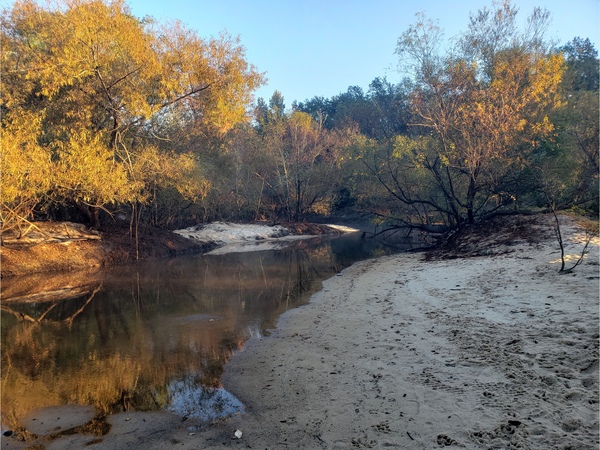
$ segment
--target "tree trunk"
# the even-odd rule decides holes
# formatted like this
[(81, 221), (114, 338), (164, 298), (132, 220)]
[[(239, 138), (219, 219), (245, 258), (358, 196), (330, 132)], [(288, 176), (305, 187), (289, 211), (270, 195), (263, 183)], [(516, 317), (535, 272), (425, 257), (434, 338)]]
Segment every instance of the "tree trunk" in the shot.
[(299, 221), (300, 220), (302, 205), (301, 206), (302, 201), (301, 194), (301, 180), (297, 179), (296, 186), (296, 202), (295, 221)]
[(83, 204), (77, 201), (71, 201), (72, 204), (84, 215), (88, 222), (89, 227), (93, 229), (99, 229), (100, 225), (99, 214), (100, 216), (100, 208), (91, 205)]
[(264, 191), (265, 178), (264, 177), (260, 177), (262, 178), (262, 183), (260, 192), (256, 209), (255, 218), (256, 221), (259, 220), (260, 215), (260, 211), (263, 193)]
[(467, 194), (467, 200), (466, 204), (467, 210), (467, 222), (472, 225), (475, 221), (474, 214), (474, 201), (476, 185), (474, 177), (471, 177)]
[(99, 229), (100, 225), (99, 214), (100, 216), (100, 210), (98, 207), (89, 205), (91, 206), (88, 207), (89, 211), (90, 228), (95, 229)]

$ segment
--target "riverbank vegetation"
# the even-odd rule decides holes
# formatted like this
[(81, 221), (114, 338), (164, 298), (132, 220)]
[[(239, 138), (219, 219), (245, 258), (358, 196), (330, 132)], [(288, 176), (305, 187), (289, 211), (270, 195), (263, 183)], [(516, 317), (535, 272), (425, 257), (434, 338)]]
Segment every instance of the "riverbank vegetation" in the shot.
[(283, 94), (276, 90), (268, 101), (251, 97), (266, 77), (247, 60), (240, 40), (226, 34), (205, 39), (182, 24), (135, 18), (124, 0), (69, 0), (52, 7), (21, 0), (2, 12), (2, 138), (1, 230), (28, 230), (31, 220), (74, 220), (98, 229), (103, 221), (128, 220), (132, 236), (139, 224), (175, 228), (216, 220), (257, 221), (301, 221), (313, 214), (358, 213), (389, 225), (444, 232), (502, 213), (579, 209), (598, 214), (598, 53), (589, 40), (577, 37), (568, 43), (549, 43), (543, 36), (550, 16), (544, 10), (536, 9), (523, 30), (518, 27), (517, 8), (506, 0), (472, 14), (468, 29), (448, 45), (436, 23), (423, 16), (397, 39), (397, 53), (405, 81), (395, 85), (378, 76), (365, 92), (357, 86), (331, 98), (315, 97), (286, 107)]

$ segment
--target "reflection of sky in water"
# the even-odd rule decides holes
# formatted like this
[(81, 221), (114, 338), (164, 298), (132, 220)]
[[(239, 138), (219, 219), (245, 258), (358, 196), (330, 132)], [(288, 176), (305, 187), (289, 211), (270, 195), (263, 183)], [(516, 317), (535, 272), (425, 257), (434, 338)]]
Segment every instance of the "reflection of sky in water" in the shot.
[(188, 417), (197, 418), (206, 421), (228, 417), (235, 414), (244, 412), (244, 405), (234, 396), (223, 388), (207, 388), (200, 386), (195, 382), (194, 377), (190, 376), (183, 379), (173, 381), (169, 383), (168, 388), (170, 399), (169, 405), (166, 409), (184, 417)]

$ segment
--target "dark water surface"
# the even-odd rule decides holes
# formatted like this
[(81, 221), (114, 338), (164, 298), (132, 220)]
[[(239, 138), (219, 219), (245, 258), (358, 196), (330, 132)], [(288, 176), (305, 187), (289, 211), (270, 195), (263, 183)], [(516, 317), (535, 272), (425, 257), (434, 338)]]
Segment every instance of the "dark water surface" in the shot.
[[(307, 303), (311, 294), (321, 289), (321, 282), (359, 260), (396, 252), (414, 245), (409, 241), (399, 242), (401, 248), (385, 246), (354, 233), (335, 238), (314, 238), (294, 242), (287, 249), (179, 258), (118, 268), (101, 275), (70, 275), (63, 286), (41, 286), (50, 281), (10, 280), (4, 292), (19, 292), (19, 282), (27, 286), (27, 295), (3, 298), (1, 320), (2, 366), (2, 420), (5, 426), (16, 426), (26, 415), (39, 408), (68, 404), (93, 405), (100, 415), (136, 410), (172, 410), (178, 414), (208, 420), (243, 411), (243, 404), (221, 387), (220, 379), (226, 363), (250, 339), (261, 339), (273, 328), (279, 315), (289, 309)], [(31, 294), (32, 284), (45, 292)]]

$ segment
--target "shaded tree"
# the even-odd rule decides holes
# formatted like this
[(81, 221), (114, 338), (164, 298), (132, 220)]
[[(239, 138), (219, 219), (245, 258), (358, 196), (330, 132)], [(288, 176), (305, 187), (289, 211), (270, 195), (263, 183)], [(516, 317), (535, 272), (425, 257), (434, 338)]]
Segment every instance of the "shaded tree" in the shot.
[(230, 148), (231, 162), (235, 168), (235, 173), (229, 172), (236, 181), (229, 179), (228, 184), (235, 187), (235, 200), (251, 209), (253, 217), (292, 221), (302, 220), (309, 212), (329, 213), (335, 201), (335, 197), (340, 188), (342, 155), (350, 140), (351, 132), (344, 130), (331, 130), (307, 113), (295, 109), (285, 114), (282, 94), (276, 91), (269, 102), (259, 101), (256, 110), (256, 124), (254, 128), (240, 127), (236, 128)]
[(385, 78), (376, 77), (369, 85), (369, 90), (365, 93), (359, 86), (350, 86), (347, 91), (328, 99), (321, 97), (315, 97), (304, 102), (294, 104), (294, 109), (310, 114), (314, 120), (329, 129), (341, 129), (355, 127), (367, 137), (377, 139), (392, 139), (396, 134), (407, 132), (406, 126), (409, 115), (408, 104), (409, 86), (405, 83), (394, 85)]
[[(566, 69), (562, 87), (563, 102), (561, 107), (554, 116), (559, 132), (558, 142), (563, 158), (569, 161), (562, 166), (574, 166), (574, 170), (569, 176), (571, 189), (562, 189), (564, 193), (571, 196), (570, 201), (562, 202), (563, 205), (576, 204), (587, 206), (597, 213), (598, 209), (598, 178), (600, 169), (598, 148), (600, 148), (599, 135), (600, 135), (599, 100), (598, 82), (599, 78), (599, 66), (598, 53), (588, 39), (576, 38), (562, 48), (566, 58)], [(568, 178), (562, 173), (562, 179)]]
[(577, 37), (560, 48), (564, 54), (567, 66), (564, 77), (564, 83), (570, 90), (575, 91), (583, 90), (588, 91), (598, 91), (600, 74), (599, 69), (598, 52), (588, 38), (584, 39)]

